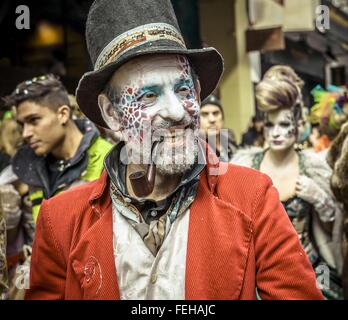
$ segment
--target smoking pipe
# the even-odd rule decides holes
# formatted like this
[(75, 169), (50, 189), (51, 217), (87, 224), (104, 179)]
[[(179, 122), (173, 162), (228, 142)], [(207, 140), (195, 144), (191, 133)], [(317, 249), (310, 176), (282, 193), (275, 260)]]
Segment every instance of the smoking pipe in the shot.
[(157, 150), (160, 143), (163, 139), (155, 142), (152, 147), (150, 159), (150, 163), (147, 168), (146, 172), (143, 170), (132, 173), (129, 177), (132, 187), (133, 191), (137, 197), (142, 198), (147, 196), (153, 192), (156, 172), (156, 166), (153, 160), (153, 154), (156, 160), (157, 154)]

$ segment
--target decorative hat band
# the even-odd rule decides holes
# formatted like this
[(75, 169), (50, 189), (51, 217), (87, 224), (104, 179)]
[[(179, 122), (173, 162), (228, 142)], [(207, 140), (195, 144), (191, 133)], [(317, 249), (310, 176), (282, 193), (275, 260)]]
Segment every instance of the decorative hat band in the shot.
[(125, 53), (129, 50), (137, 47), (146, 43), (161, 40), (170, 40), (176, 42), (185, 48), (186, 48), (185, 43), (179, 31), (171, 25), (164, 23), (151, 23), (130, 30), (120, 35), (111, 41), (104, 49), (99, 56), (95, 64), (95, 71), (100, 69), (106, 65), (116, 60)]

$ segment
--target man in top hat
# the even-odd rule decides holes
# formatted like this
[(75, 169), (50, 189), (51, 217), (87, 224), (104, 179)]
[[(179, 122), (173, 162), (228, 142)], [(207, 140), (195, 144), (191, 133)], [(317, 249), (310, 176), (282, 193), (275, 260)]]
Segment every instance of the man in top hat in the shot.
[(93, 3), (88, 16), (86, 34), (88, 47), (95, 69), (83, 75), (77, 90), (77, 100), (84, 113), (97, 124), (123, 133), (124, 142), (114, 147), (105, 160), (105, 169), (100, 179), (43, 202), (38, 220), (31, 264), (30, 288), (27, 293), (27, 299), (256, 299), (256, 288), (263, 299), (322, 299), (312, 268), (298, 240), (297, 235), (279, 201), (277, 192), (268, 177), (258, 172), (228, 164), (220, 165), (216, 156), (198, 137), (200, 101), (209, 95), (217, 85), (223, 70), (222, 58), (214, 48), (187, 50), (169, 0), (120, 0), (114, 1), (100, 0)]

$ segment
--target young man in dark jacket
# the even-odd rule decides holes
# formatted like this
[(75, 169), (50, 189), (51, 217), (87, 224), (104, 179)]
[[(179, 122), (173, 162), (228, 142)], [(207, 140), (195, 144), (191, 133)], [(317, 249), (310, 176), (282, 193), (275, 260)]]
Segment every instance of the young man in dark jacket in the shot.
[(12, 94), (4, 99), (8, 106), (16, 106), (17, 112), (16, 118), (23, 128), (23, 139), (26, 144), (16, 152), (12, 162), (13, 170), (20, 180), (29, 186), (29, 198), (32, 204), (33, 219), (36, 220), (42, 200), (47, 199), (64, 190), (81, 183), (97, 179), (101, 174), (103, 167), (103, 159), (112, 146), (107, 141), (100, 137), (96, 128), (89, 120), (73, 120), (68, 94), (62, 83), (53, 75), (49, 74), (26, 81), (18, 85)]
[[(16, 106), (16, 120), (22, 127), (22, 136), (25, 144), (18, 150), (12, 159), (12, 165), (4, 170), (0, 176), (1, 207), (6, 211), (6, 227), (7, 239), (6, 252), (8, 272), (8, 288), (5, 298), (14, 299), (20, 299), (24, 297), (23, 286), (17, 287), (16, 277), (21, 276), (16, 267), (25, 265), (35, 229), (35, 224), (42, 201), (74, 186), (99, 178), (103, 168), (103, 160), (112, 145), (99, 136), (98, 129), (88, 120), (73, 120), (68, 94), (62, 83), (53, 75), (49, 74), (20, 83), (11, 95), (4, 98), (8, 107)], [(26, 196), (16, 187), (24, 182), (30, 189)]]

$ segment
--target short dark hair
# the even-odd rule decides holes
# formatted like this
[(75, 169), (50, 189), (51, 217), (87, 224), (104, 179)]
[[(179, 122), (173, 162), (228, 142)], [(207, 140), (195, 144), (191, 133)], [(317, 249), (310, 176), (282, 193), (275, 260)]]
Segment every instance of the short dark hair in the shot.
[(8, 108), (13, 106), (18, 107), (22, 102), (27, 101), (31, 101), (40, 105), (45, 106), (55, 111), (57, 111), (60, 106), (65, 105), (70, 107), (70, 103), (67, 90), (59, 79), (55, 75), (51, 74), (47, 74), (42, 76), (36, 77), (30, 80), (25, 81), (17, 85), (16, 89), (9, 95), (3, 98), (6, 107)]

